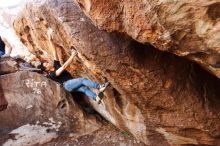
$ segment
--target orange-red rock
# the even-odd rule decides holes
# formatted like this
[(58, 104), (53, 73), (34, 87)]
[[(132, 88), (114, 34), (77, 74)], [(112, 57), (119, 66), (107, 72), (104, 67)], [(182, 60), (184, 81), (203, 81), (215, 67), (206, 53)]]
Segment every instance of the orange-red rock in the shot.
[[(50, 0), (41, 2), (34, 2), (26, 7), (14, 23), (14, 26), (23, 43), (34, 53), (40, 58), (45, 58), (52, 61), (52, 54), (48, 47), (47, 29), (50, 27), (56, 32), (53, 36), (59, 55), (61, 62), (66, 61), (70, 53), (70, 47), (74, 46), (79, 53), (76, 61), (74, 61), (69, 69), (74, 75), (84, 76), (97, 81), (102, 82), (109, 80), (112, 86), (106, 90), (104, 101), (99, 105), (92, 103), (94, 108), (104, 117), (119, 128), (129, 131), (138, 139), (149, 145), (159, 146), (188, 144), (203, 145), (218, 145), (220, 133), (220, 97), (220, 81), (203, 70), (193, 63), (168, 53), (161, 52), (148, 44), (144, 45), (133, 40), (125, 35), (116, 33), (108, 33), (99, 29), (87, 18), (74, 1), (70, 0)], [(173, 45), (173, 40), (159, 38), (157, 33), (152, 33), (151, 26), (149, 26), (150, 36), (144, 34), (148, 40), (142, 39), (137, 41), (144, 43), (149, 42), (163, 50), (167, 50), (169, 45)], [(101, 6), (109, 6), (117, 12), (117, 1), (111, 5), (110, 3), (99, 2), (100, 7), (91, 7), (94, 11), (94, 16), (102, 16), (99, 21), (103, 20), (107, 10)], [(156, 17), (154, 30), (164, 36), (167, 30), (159, 25)], [(110, 17), (120, 20), (111, 10), (106, 19)], [(138, 12), (133, 21), (138, 26), (139, 18)], [(191, 42), (186, 38), (186, 45), (195, 42), (197, 38)], [(107, 21), (105, 24), (109, 23), (109, 26), (118, 26)], [(128, 27), (132, 35), (135, 29)], [(133, 37), (134, 39), (139, 38), (146, 38), (139, 34), (139, 37)], [(169, 29), (176, 26), (171, 23)], [(148, 6), (150, 5), (142, 5), (143, 9)], [(108, 27), (111, 30), (119, 30)], [(127, 23), (131, 26), (134, 23)], [(132, 3), (128, 3), (132, 7)], [(138, 1), (133, 4), (138, 4)], [(152, 10), (152, 17), (154, 15)]]
[(113, 0), (76, 0), (81, 8), (92, 20), (95, 25), (99, 28), (111, 32), (116, 32), (114, 31), (125, 33), (139, 42), (144, 43), (150, 43), (160, 50), (167, 51), (178, 55), (179, 56), (184, 56), (198, 63), (203, 67), (211, 72), (220, 78), (220, 11), (219, 13), (220, 6), (220, 2), (216, 0), (209, 0), (195, 1), (191, 0), (187, 1), (153, 0), (125, 0), (121, 1)]

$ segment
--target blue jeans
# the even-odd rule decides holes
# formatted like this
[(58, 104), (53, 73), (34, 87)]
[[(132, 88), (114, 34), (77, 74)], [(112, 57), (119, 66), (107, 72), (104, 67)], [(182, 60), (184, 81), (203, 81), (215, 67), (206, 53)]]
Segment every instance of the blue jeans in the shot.
[(81, 92), (85, 94), (91, 99), (95, 99), (96, 95), (97, 97), (96, 93), (95, 93), (89, 88), (94, 88), (98, 89), (99, 87), (99, 83), (94, 82), (85, 78), (75, 78), (77, 79), (72, 79), (67, 81), (63, 83), (63, 85), (65, 89), (66, 90), (70, 92), (76, 91)]
[(0, 51), (0, 57), (4, 55), (5, 53), (6, 52)]

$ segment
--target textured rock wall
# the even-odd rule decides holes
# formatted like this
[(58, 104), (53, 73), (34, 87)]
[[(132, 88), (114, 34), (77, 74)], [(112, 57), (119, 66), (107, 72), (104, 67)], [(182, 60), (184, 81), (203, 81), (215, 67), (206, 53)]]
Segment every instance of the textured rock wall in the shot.
[[(220, 109), (220, 92), (218, 89), (220, 82), (217, 78), (211, 76), (196, 65), (183, 59), (178, 58), (172, 54), (160, 52), (152, 46), (148, 44), (143, 45), (122, 34), (113, 33), (109, 33), (99, 30), (85, 15), (74, 1), (70, 0), (49, 0), (47, 1), (36, 1), (26, 7), (14, 23), (14, 26), (23, 43), (34, 53), (40, 58), (46, 58), (51, 61), (51, 52), (48, 48), (48, 41), (46, 36), (47, 28), (50, 27), (55, 30), (54, 38), (57, 50), (59, 50), (59, 57), (62, 62), (68, 58), (70, 46), (74, 46), (78, 50), (79, 54), (77, 58), (71, 65), (69, 69), (73, 75), (77, 75), (84, 76), (97, 81), (102, 82), (107, 79), (111, 82), (111, 87), (106, 91), (104, 100), (101, 105), (91, 103), (96, 110), (108, 120), (119, 128), (129, 131), (138, 139), (149, 145), (159, 146), (166, 145), (196, 144), (219, 145), (220, 127), (220, 117), (219, 113)], [(154, 35), (148, 39), (157, 38)], [(116, 7), (116, 5), (111, 5), (111, 7)], [(157, 42), (164, 42), (159, 40)]]
[(98, 121), (96, 121), (95, 117), (86, 115), (78, 105), (74, 101), (69, 93), (65, 92), (63, 88), (60, 87), (60, 85), (42, 75), (35, 72), (21, 71), (17, 67), (11, 68), (13, 66), (18, 65), (18, 61), (11, 59), (7, 59), (0, 62), (5, 68), (9, 67), (7, 74), (4, 70), (0, 70), (0, 87), (2, 88), (1, 92), (4, 96), (8, 102), (8, 106), (6, 110), (0, 112), (0, 145), (8, 146), (9, 145), (17, 146), (26, 145), (41, 145), (52, 140), (60, 137), (65, 138), (70, 138), (74, 139), (79, 137), (93, 132), (99, 129), (102, 124)]
[(103, 0), (76, 0), (79, 4), (81, 8), (92, 20), (99, 28), (112, 32), (116, 31), (125, 33), (139, 42), (144, 43), (150, 43), (161, 50), (172, 52), (180, 56), (184, 56), (193, 60), (220, 78), (220, 12), (220, 0), (202, 0), (198, 1), (192, 0), (183, 0), (179, 1), (169, 0), (126, 0), (122, 1), (112, 0), (107, 1)]

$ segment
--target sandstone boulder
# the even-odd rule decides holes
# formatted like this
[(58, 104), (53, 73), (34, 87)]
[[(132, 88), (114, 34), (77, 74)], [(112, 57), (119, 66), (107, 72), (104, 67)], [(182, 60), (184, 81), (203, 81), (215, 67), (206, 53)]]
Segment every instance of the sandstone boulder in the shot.
[(115, 32), (115, 31), (124, 33), (141, 43), (149, 43), (153, 45), (157, 48), (164, 51), (168, 51), (177, 55), (186, 57), (198, 63), (203, 67), (211, 72), (219, 78), (220, 78), (220, 9), (220, 2), (217, 0), (204, 0), (200, 1), (186, 0), (177, 1), (171, 0), (126, 0), (122, 1), (112, 0), (107, 1), (103, 0), (76, 0), (83, 11), (92, 19), (93, 23), (101, 29), (106, 30), (109, 32)]
[[(96, 110), (104, 117), (119, 128), (130, 132), (138, 139), (148, 145), (163, 146), (191, 144), (198, 145), (219, 145), (220, 127), (220, 114), (220, 90), (219, 92), (220, 80), (212, 76), (193, 63), (168, 53), (159, 51), (149, 44), (144, 45), (128, 37), (122, 34), (114, 33), (108, 33), (97, 28), (85, 15), (74, 1), (70, 0), (49, 0), (47, 1), (35, 1), (28, 5), (26, 7), (14, 23), (14, 26), (23, 43), (35, 54), (40, 58), (45, 59), (52, 60), (52, 53), (48, 46), (48, 39), (46, 34), (49, 26), (53, 29), (55, 33), (53, 37), (54, 42), (59, 54), (59, 59), (62, 63), (67, 59), (70, 53), (70, 47), (74, 46), (79, 53), (76, 59), (68, 70), (74, 75), (87, 77), (96, 81), (103, 82), (106, 80), (110, 81), (111, 87), (106, 90), (103, 102), (99, 105), (91, 103)], [(167, 44), (171, 41), (165, 39), (163, 50), (167, 50)], [(158, 40), (155, 46), (159, 46), (162, 41)], [(156, 39), (158, 35), (152, 35), (152, 40)], [(163, 29), (161, 29), (162, 34), (164, 34)], [(118, 5), (110, 5), (114, 7)]]
[(8, 74), (11, 73), (15, 72), (19, 70), (18, 66), (18, 62), (15, 60), (11, 58), (7, 59), (9, 58), (1, 58), (0, 65), (0, 75)]

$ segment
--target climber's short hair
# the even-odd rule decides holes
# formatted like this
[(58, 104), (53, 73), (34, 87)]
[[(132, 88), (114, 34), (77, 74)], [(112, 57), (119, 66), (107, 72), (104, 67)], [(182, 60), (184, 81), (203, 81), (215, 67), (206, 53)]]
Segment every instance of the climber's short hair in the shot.
[(43, 64), (47, 62), (41, 62), (41, 64), (36, 68), (43, 70), (41, 71), (46, 71), (46, 69), (44, 65)]
[(46, 72), (50, 71), (53, 71), (54, 70), (54, 66), (53, 63), (50, 63), (46, 61), (45, 61), (41, 62), (41, 64), (39, 65), (39, 69), (41, 69), (43, 71), (48, 71)]

